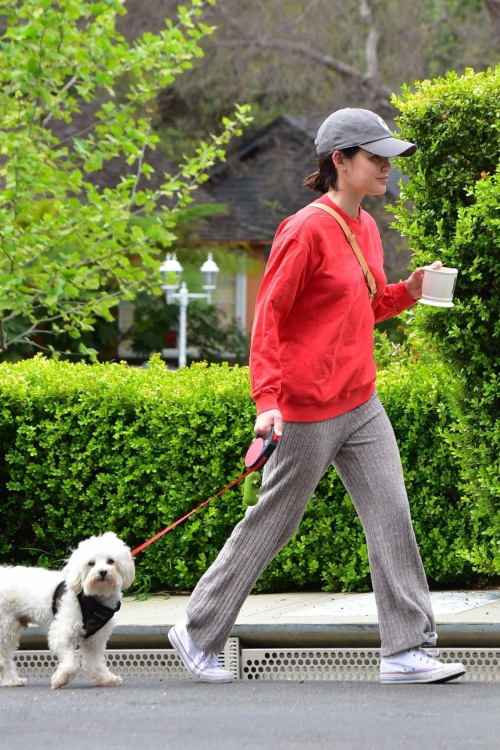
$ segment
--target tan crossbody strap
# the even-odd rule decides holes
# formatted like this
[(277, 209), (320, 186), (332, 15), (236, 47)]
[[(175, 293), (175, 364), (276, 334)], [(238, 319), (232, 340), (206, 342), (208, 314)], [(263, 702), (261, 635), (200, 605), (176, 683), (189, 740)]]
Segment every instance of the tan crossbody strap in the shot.
[(372, 300), (377, 291), (376, 282), (371, 272), (353, 233), (344, 220), (335, 210), (324, 204), (315, 202), (308, 205), (311, 207), (316, 207), (328, 213), (338, 222), (351, 246), (362, 269), (369, 292), (370, 301)]

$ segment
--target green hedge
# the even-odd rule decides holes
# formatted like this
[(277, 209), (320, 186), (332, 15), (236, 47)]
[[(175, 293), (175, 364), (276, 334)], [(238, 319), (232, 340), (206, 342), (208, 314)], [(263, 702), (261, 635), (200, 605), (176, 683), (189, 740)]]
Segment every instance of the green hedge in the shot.
[(460, 403), (462, 413), (454, 433), (450, 435), (450, 445), (461, 465), (460, 493), (469, 501), (474, 522), (485, 524), (484, 533), (469, 551), (469, 558), (478, 569), (500, 574), (500, 196), (500, 65), (493, 69), (478, 73), (468, 69), (462, 77), (453, 72), (433, 81), (424, 81), (413, 90), (406, 88), (395, 102), (402, 112), (399, 122), (403, 137), (416, 142), (419, 147), (414, 157), (402, 160), (401, 167), (409, 177), (396, 210), (398, 228), (409, 237), (416, 265), (424, 265), (436, 258), (459, 269), (455, 307), (440, 313), (420, 305), (412, 328), (422, 336), (429, 336), (463, 381), (464, 387)]
[[(133, 548), (219, 490), (242, 472), (244, 451), (252, 437), (254, 406), (249, 397), (248, 368), (198, 364), (176, 372), (168, 371), (158, 359), (151, 360), (148, 370), (113, 364), (77, 365), (38, 357), (14, 365), (0, 364), (0, 491), (2, 518), (0, 544), (2, 562), (54, 565), (81, 539), (93, 533), (114, 529)], [(379, 391), (398, 436), (413, 512), (414, 524), (428, 575), (435, 582), (468, 582), (472, 566), (462, 557), (474, 541), (467, 506), (462, 503), (456, 489), (459, 469), (442, 434), (453, 424), (453, 382), (444, 364), (398, 359), (379, 375)], [(365, 538), (351, 503), (333, 469), (321, 481), (296, 536), (269, 566), (256, 585), (259, 591), (274, 591), (306, 586), (331, 590), (362, 590), (370, 585)], [(223, 545), (237, 521), (243, 517), (242, 490), (237, 486), (138, 555), (136, 591), (191, 590)]]

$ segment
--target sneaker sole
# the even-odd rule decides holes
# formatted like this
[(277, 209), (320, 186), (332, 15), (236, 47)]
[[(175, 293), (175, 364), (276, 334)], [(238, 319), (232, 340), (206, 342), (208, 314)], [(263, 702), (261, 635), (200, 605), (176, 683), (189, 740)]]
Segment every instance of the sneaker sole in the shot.
[[(436, 674), (433, 669), (431, 674), (424, 672), (418, 674), (412, 673), (402, 673), (395, 675), (380, 675), (380, 682), (383, 684), (415, 684), (419, 683), (428, 684), (442, 684), (459, 678), (465, 674), (465, 668), (461, 665), (453, 669), (441, 670)], [(443, 670), (446, 673), (442, 674)]]
[(228, 683), (234, 681), (234, 675), (226, 672), (226, 674), (231, 676), (219, 677), (208, 675), (197, 667), (192, 661), (186, 652), (182, 643), (175, 630), (175, 626), (168, 631), (168, 637), (171, 644), (174, 648), (191, 675), (199, 681), (209, 683)]

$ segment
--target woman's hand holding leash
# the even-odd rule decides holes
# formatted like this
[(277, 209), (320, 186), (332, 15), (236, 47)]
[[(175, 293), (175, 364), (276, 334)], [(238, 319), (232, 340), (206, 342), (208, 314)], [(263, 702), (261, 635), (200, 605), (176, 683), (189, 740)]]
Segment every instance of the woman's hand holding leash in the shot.
[(276, 435), (280, 437), (282, 434), (282, 415), (280, 409), (272, 409), (263, 412), (258, 415), (255, 423), (254, 430), (255, 434), (257, 435), (268, 436), (273, 427)]
[[(422, 296), (422, 286), (424, 274), (424, 268), (417, 268), (406, 281), (407, 290), (411, 297), (416, 301)], [(435, 261), (429, 268), (440, 269), (443, 265), (441, 261)]]

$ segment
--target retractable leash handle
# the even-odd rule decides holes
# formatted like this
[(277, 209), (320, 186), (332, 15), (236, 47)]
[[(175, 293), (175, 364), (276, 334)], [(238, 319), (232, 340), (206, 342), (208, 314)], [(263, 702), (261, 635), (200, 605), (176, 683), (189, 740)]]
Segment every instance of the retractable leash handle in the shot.
[(267, 459), (271, 456), (275, 449), (279, 440), (280, 436), (275, 433), (274, 428), (271, 428), (269, 435), (265, 437), (256, 434), (254, 439), (247, 452), (245, 458), (245, 466), (249, 469), (255, 469), (257, 465), (263, 458)]
[(245, 466), (248, 470), (235, 480), (187, 514), (158, 533), (132, 551), (130, 555), (134, 556), (159, 538), (173, 529), (189, 517), (213, 500), (221, 495), (226, 491), (236, 485), (257, 469), (263, 466), (275, 449), (279, 439), (279, 435), (275, 435), (273, 428), (269, 434), (265, 439), (261, 436), (256, 436), (245, 456)]

